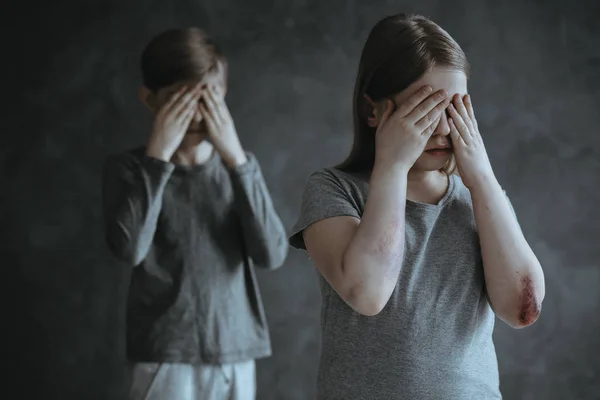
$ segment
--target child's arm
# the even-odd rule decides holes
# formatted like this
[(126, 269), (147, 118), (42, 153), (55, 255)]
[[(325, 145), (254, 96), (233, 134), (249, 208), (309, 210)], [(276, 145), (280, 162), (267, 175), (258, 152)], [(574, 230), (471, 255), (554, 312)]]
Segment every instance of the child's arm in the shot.
[(308, 188), (308, 195), (304, 196), (304, 224), (311, 222), (301, 233), (307, 252), (322, 275), (343, 300), (355, 311), (365, 316), (375, 316), (385, 308), (396, 286), (401, 269), (405, 243), (405, 214), (407, 179), (407, 170), (387, 165), (376, 165), (370, 179), (369, 190), (363, 214), (360, 217), (353, 203), (341, 189), (334, 179), (323, 174), (313, 175), (311, 184)]
[(457, 94), (453, 98), (452, 104), (448, 107), (450, 132), (457, 164), (464, 183), (470, 189), (480, 240), (487, 293), (496, 315), (512, 327), (518, 328), (530, 325), (537, 320), (545, 293), (544, 276), (539, 262), (524, 237), (504, 193), (495, 177), (483, 143), (469, 95), (462, 96)]
[(544, 275), (540, 264), (525, 238), (521, 230), (505, 195), (496, 179), (489, 179), (471, 189), (474, 211), (479, 233), (488, 296), (497, 316), (514, 328), (521, 328), (533, 324), (538, 318), (545, 293)]
[(139, 163), (131, 157), (121, 155), (108, 158), (105, 164), (103, 172), (103, 185), (102, 190), (105, 239), (110, 250), (115, 257), (133, 266), (139, 265), (145, 258), (152, 242), (161, 208), (164, 188), (175, 166), (160, 160), (144, 156)]
[(206, 87), (203, 93), (203, 101), (199, 106), (201, 114), (205, 120), (210, 141), (229, 169), (234, 193), (234, 203), (240, 217), (246, 250), (248, 254), (257, 267), (272, 269), (280, 267), (287, 257), (288, 247), (286, 233), (281, 221), (274, 207), (258, 163), (253, 155), (245, 152), (241, 144), (231, 115), (225, 101), (224, 87), (213, 86)]
[(102, 191), (105, 228), (105, 237), (109, 248), (116, 257), (134, 266), (140, 264), (148, 254), (155, 232), (158, 219), (162, 206), (162, 199), (165, 186), (175, 168), (169, 161), (180, 144), (197, 109), (201, 86), (197, 85), (190, 88), (184, 86), (165, 103), (161, 107), (155, 117), (152, 133), (144, 156), (139, 160), (131, 155), (110, 156), (105, 163), (103, 173), (103, 186)]
[(304, 217), (302, 236), (309, 254), (318, 270), (343, 300), (358, 313), (367, 316), (377, 315), (385, 308), (396, 286), (403, 262), (405, 246), (405, 219), (408, 172), (416, 160), (422, 153), (427, 141), (436, 128), (440, 117), (447, 105), (447, 94), (443, 89), (432, 94), (432, 87), (424, 86), (396, 108), (390, 99), (379, 105), (372, 121), (377, 124), (375, 161), (371, 173), (367, 198), (362, 215), (358, 219), (356, 203), (334, 182), (310, 188), (316, 191), (305, 197), (303, 208), (313, 215)]
[(252, 154), (247, 154), (247, 162), (239, 166), (230, 169), (231, 180), (234, 193), (234, 204), (240, 216), (241, 223), (246, 249), (256, 266), (271, 269), (279, 268), (285, 261), (288, 251), (286, 232), (280, 219), (275, 209), (258, 163)]

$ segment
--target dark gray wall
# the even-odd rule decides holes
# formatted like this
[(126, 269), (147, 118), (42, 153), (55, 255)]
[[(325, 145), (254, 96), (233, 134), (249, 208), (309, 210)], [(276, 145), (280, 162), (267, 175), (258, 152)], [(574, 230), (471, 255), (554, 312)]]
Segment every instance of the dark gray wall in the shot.
[[(495, 336), (505, 399), (600, 399), (600, 261), (600, 142), (598, 102), (600, 95), (600, 6), (592, 1), (350, 1), (268, 1), (264, 0), (83, 2), (74, 0), (45, 3), (24, 13), (22, 27), (5, 36), (13, 45), (8, 65), (14, 73), (7, 76), (4, 97), (16, 107), (4, 108), (2, 159), (2, 253), (7, 314), (13, 318), (6, 347), (15, 360), (8, 372), (20, 398), (77, 399), (120, 399), (124, 383), (123, 306), (129, 271), (111, 260), (103, 245), (100, 216), (100, 170), (104, 155), (144, 142), (151, 121), (137, 99), (139, 54), (146, 40), (164, 28), (197, 24), (207, 30), (225, 47), (231, 62), (231, 85), (228, 100), (244, 145), (258, 155), (277, 207), (289, 228), (298, 211), (303, 183), (310, 172), (343, 159), (351, 142), (350, 98), (360, 50), (370, 27), (382, 16), (400, 11), (416, 11), (431, 17), (448, 30), (465, 48), (474, 69), (470, 88), (481, 128), (499, 180), (510, 195), (526, 235), (545, 268), (547, 293), (542, 317), (533, 327), (515, 332), (499, 322)], [(260, 276), (273, 338), (274, 356), (259, 363), (259, 400), (307, 400), (313, 398), (319, 347), (319, 297), (314, 271), (304, 255), (292, 251), (283, 270)]]

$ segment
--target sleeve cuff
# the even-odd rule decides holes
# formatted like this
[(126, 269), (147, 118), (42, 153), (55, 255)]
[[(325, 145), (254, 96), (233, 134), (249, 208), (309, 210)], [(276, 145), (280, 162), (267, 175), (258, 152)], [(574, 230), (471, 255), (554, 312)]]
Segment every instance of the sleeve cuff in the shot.
[(151, 157), (144, 155), (141, 161), (142, 165), (150, 171), (155, 172), (162, 174), (168, 174), (172, 173), (175, 168), (174, 164), (160, 160), (156, 158)]
[(247, 161), (243, 164), (234, 168), (230, 169), (230, 175), (239, 177), (256, 172), (258, 168), (258, 164), (256, 158), (252, 153), (246, 152)]

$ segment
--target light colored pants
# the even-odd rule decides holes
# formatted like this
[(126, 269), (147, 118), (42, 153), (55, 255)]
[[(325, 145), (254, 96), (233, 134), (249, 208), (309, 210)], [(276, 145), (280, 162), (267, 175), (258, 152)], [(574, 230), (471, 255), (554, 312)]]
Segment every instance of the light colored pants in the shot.
[(139, 363), (131, 364), (132, 378), (129, 395), (129, 400), (255, 400), (256, 386), (255, 363), (254, 360), (246, 362), (220, 365), (198, 365), (163, 363)]

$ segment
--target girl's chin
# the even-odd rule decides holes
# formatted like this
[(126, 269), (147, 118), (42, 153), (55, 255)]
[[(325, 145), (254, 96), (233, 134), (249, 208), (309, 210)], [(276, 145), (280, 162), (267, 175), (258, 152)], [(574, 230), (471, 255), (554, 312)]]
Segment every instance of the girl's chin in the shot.
[(441, 169), (445, 166), (447, 162), (450, 158), (450, 156), (446, 157), (442, 157), (434, 159), (420, 159), (415, 163), (414, 167), (419, 170), (424, 171), (437, 171)]

